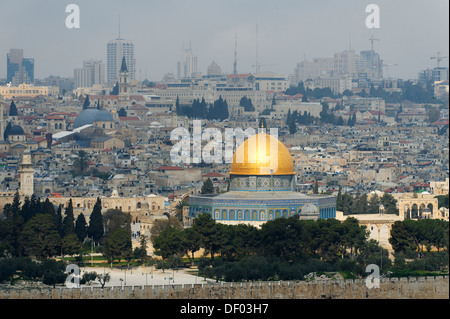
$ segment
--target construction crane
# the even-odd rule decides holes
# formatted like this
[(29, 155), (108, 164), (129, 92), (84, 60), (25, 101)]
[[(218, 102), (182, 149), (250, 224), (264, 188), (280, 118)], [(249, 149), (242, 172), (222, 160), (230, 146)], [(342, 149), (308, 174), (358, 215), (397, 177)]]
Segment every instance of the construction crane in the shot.
[(374, 41), (378, 41), (380, 40), (375, 38), (374, 39), (373, 34), (369, 40), (371, 43), (371, 51), (374, 51)]
[(441, 53), (439, 52), (438, 51), (437, 56), (432, 57), (429, 59), (433, 59), (431, 60), (436, 59), (437, 61), (437, 68), (441, 67), (440, 66), (440, 62), (444, 59), (449, 57), (445, 56), (440, 56)]

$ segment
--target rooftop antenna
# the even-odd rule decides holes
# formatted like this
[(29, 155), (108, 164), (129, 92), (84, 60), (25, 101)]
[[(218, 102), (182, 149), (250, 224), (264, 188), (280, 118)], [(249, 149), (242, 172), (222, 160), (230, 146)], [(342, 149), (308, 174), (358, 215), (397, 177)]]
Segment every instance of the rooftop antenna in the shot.
[(237, 33), (235, 33), (235, 45), (234, 62), (234, 69), (233, 71), (236, 76), (237, 72)]
[(118, 31), (118, 39), (120, 39), (120, 14), (119, 16)]
[(349, 51), (351, 51), (351, 32), (349, 32)]

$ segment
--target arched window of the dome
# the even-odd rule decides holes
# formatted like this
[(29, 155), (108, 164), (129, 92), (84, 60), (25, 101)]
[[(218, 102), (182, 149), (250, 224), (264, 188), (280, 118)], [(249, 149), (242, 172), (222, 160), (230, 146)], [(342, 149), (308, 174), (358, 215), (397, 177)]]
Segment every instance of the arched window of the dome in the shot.
[(260, 211), (260, 220), (263, 220), (261, 221), (265, 220), (265, 211), (261, 210), (263, 211)]
[(275, 218), (280, 218), (281, 216), (280, 210), (276, 210), (275, 214)]
[(252, 213), (252, 220), (258, 220), (258, 214), (256, 210), (253, 210)]
[(238, 212), (238, 220), (242, 220), (243, 218), (242, 212), (240, 209)]
[(217, 210), (215, 210), (215, 217), (216, 221), (218, 219), (220, 219), (220, 212), (217, 208)]
[(268, 218), (269, 220), (273, 220), (273, 212), (271, 209), (269, 212)]
[(230, 210), (229, 215), (229, 219), (231, 220), (235, 220), (235, 211), (234, 210)]
[(283, 214), (282, 212), (283, 216), (283, 218), (288, 218), (289, 217), (288, 214), (288, 210), (283, 210)]
[(222, 220), (226, 220), (227, 218), (227, 211), (226, 210), (222, 210)]
[(247, 209), (244, 213), (244, 219), (246, 220), (250, 220), (250, 211), (248, 210)]

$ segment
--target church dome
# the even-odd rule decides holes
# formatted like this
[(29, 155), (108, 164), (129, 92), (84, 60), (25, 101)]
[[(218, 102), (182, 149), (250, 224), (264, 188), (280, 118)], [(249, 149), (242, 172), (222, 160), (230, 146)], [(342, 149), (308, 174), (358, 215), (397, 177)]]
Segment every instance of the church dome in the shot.
[(89, 124), (93, 124), (96, 114), (100, 111), (96, 109), (85, 109), (77, 116), (74, 122), (74, 128), (78, 128), (85, 125)]
[[(294, 175), (293, 161), (289, 151), (278, 139), (268, 134), (261, 132), (249, 138), (238, 147), (233, 157), (233, 161), (231, 165), (231, 175)], [(271, 151), (271, 144), (273, 149)]]
[(18, 125), (15, 125), (11, 127), (8, 133), (8, 135), (23, 135), (25, 134), (23, 129), (22, 127)]
[(113, 122), (114, 120), (113, 116), (109, 111), (105, 110), (99, 110), (95, 116), (94, 121), (95, 122)]
[(109, 111), (105, 110), (99, 110), (95, 108), (89, 108), (84, 110), (77, 116), (77, 117), (74, 122), (74, 128), (78, 128), (85, 125), (89, 124), (93, 124), (95, 122), (113, 122), (114, 120), (113, 116)]

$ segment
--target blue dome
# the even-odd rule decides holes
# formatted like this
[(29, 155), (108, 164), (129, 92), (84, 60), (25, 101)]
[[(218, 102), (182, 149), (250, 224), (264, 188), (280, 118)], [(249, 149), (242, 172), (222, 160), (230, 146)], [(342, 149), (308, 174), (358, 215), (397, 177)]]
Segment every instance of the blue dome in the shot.
[(94, 122), (98, 121), (107, 122), (113, 122), (114, 120), (113, 116), (112, 115), (109, 111), (105, 110), (99, 110), (95, 116), (94, 121)]
[(74, 122), (74, 128), (78, 128), (85, 125), (89, 124), (93, 124), (95, 122), (100, 121), (105, 122), (109, 121), (113, 122), (114, 120), (113, 116), (112, 115), (109, 111), (105, 110), (100, 110), (93, 108), (89, 108), (84, 110), (77, 116), (77, 117)]
[(22, 127), (18, 125), (15, 125), (11, 127), (8, 133), (8, 135), (24, 135), (24, 131)]

